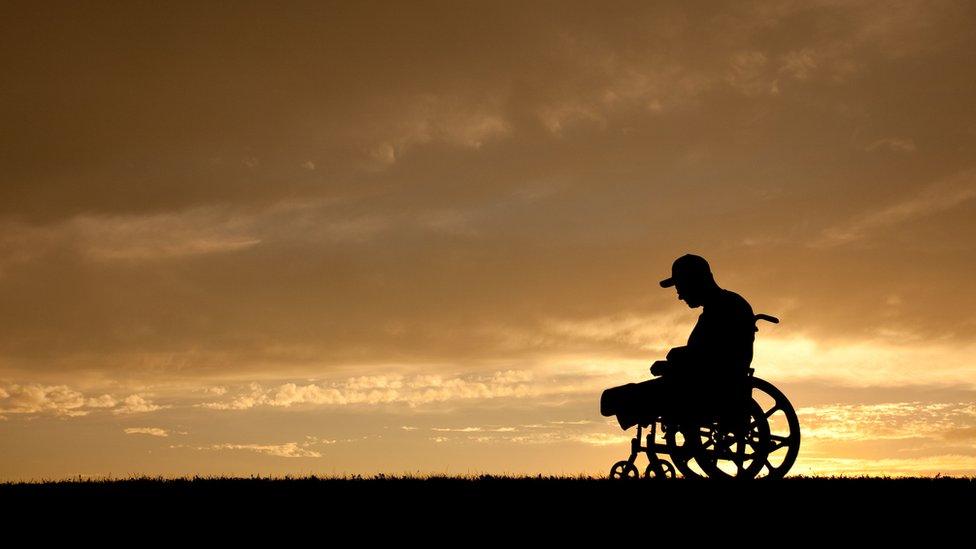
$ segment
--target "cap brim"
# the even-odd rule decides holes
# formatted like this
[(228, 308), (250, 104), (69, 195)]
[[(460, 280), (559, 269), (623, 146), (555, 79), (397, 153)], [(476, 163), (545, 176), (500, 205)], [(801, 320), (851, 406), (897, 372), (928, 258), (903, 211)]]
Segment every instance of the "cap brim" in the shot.
[(667, 279), (660, 281), (660, 285), (662, 288), (666, 288), (671, 287), (675, 285), (675, 282), (673, 278), (667, 278)]

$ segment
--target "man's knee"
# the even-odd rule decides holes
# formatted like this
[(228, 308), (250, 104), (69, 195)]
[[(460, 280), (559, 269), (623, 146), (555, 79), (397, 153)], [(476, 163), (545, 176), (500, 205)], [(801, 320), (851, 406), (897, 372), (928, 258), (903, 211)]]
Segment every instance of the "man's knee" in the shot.
[(601, 415), (605, 416), (609, 416), (613, 415), (611, 404), (611, 398), (607, 395), (611, 390), (605, 390), (602, 394), (600, 404)]
[(616, 414), (621, 402), (629, 391), (632, 391), (635, 384), (631, 383), (625, 385), (608, 389), (602, 392), (600, 407), (602, 416), (611, 416)]

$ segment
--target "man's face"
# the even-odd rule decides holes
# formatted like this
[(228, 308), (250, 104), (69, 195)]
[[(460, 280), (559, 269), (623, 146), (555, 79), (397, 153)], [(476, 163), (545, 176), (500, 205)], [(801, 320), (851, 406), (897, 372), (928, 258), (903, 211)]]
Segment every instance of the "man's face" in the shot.
[(689, 308), (696, 308), (702, 305), (701, 297), (702, 298), (701, 285), (685, 280), (676, 280), (675, 288), (677, 292), (678, 299), (686, 302)]

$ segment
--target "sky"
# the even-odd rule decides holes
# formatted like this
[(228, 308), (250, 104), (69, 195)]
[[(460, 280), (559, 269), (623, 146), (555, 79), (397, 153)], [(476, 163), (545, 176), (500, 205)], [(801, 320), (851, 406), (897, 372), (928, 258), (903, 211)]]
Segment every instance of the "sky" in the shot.
[(783, 322), (762, 325), (755, 344), (755, 374), (783, 390), (798, 412), (803, 440), (793, 474), (976, 475), (976, 65), (976, 9), (969, 1), (803, 1), (775, 2), (290, 2), (282, 3), (6, 2), (0, 24), (0, 468), (0, 480), (146, 475), (423, 474), (604, 474), (629, 452), (629, 434), (598, 410), (603, 389), (650, 378), (648, 366), (685, 341), (699, 314), (659, 285), (677, 256), (694, 252), (709, 260), (717, 282)]

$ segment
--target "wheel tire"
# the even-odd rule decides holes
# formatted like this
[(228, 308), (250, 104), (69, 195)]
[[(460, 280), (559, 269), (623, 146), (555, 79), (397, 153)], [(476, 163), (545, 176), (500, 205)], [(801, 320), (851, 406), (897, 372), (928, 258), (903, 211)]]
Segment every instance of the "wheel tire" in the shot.
[(660, 464), (658, 468), (653, 467), (653, 464), (648, 464), (644, 473), (644, 478), (653, 479), (672, 479), (676, 477), (675, 466), (668, 460), (659, 459), (658, 464)]
[(764, 402), (771, 399), (772, 405), (763, 409), (763, 413), (767, 420), (774, 417), (777, 412), (782, 412), (784, 420), (776, 420), (776, 424), (784, 423), (787, 429), (785, 433), (771, 426), (769, 453), (771, 457), (782, 457), (782, 461), (774, 465), (768, 457), (764, 467), (766, 473), (763, 478), (775, 479), (785, 477), (789, 470), (795, 462), (799, 453), (801, 436), (798, 417), (793, 406), (782, 392), (770, 383), (762, 379), (753, 377), (752, 382), (753, 400), (756, 402), (757, 392), (766, 396), (759, 399)]
[(611, 468), (610, 475), (610, 479), (636, 479), (640, 477), (640, 474), (636, 466), (632, 462), (625, 460), (616, 462)]

